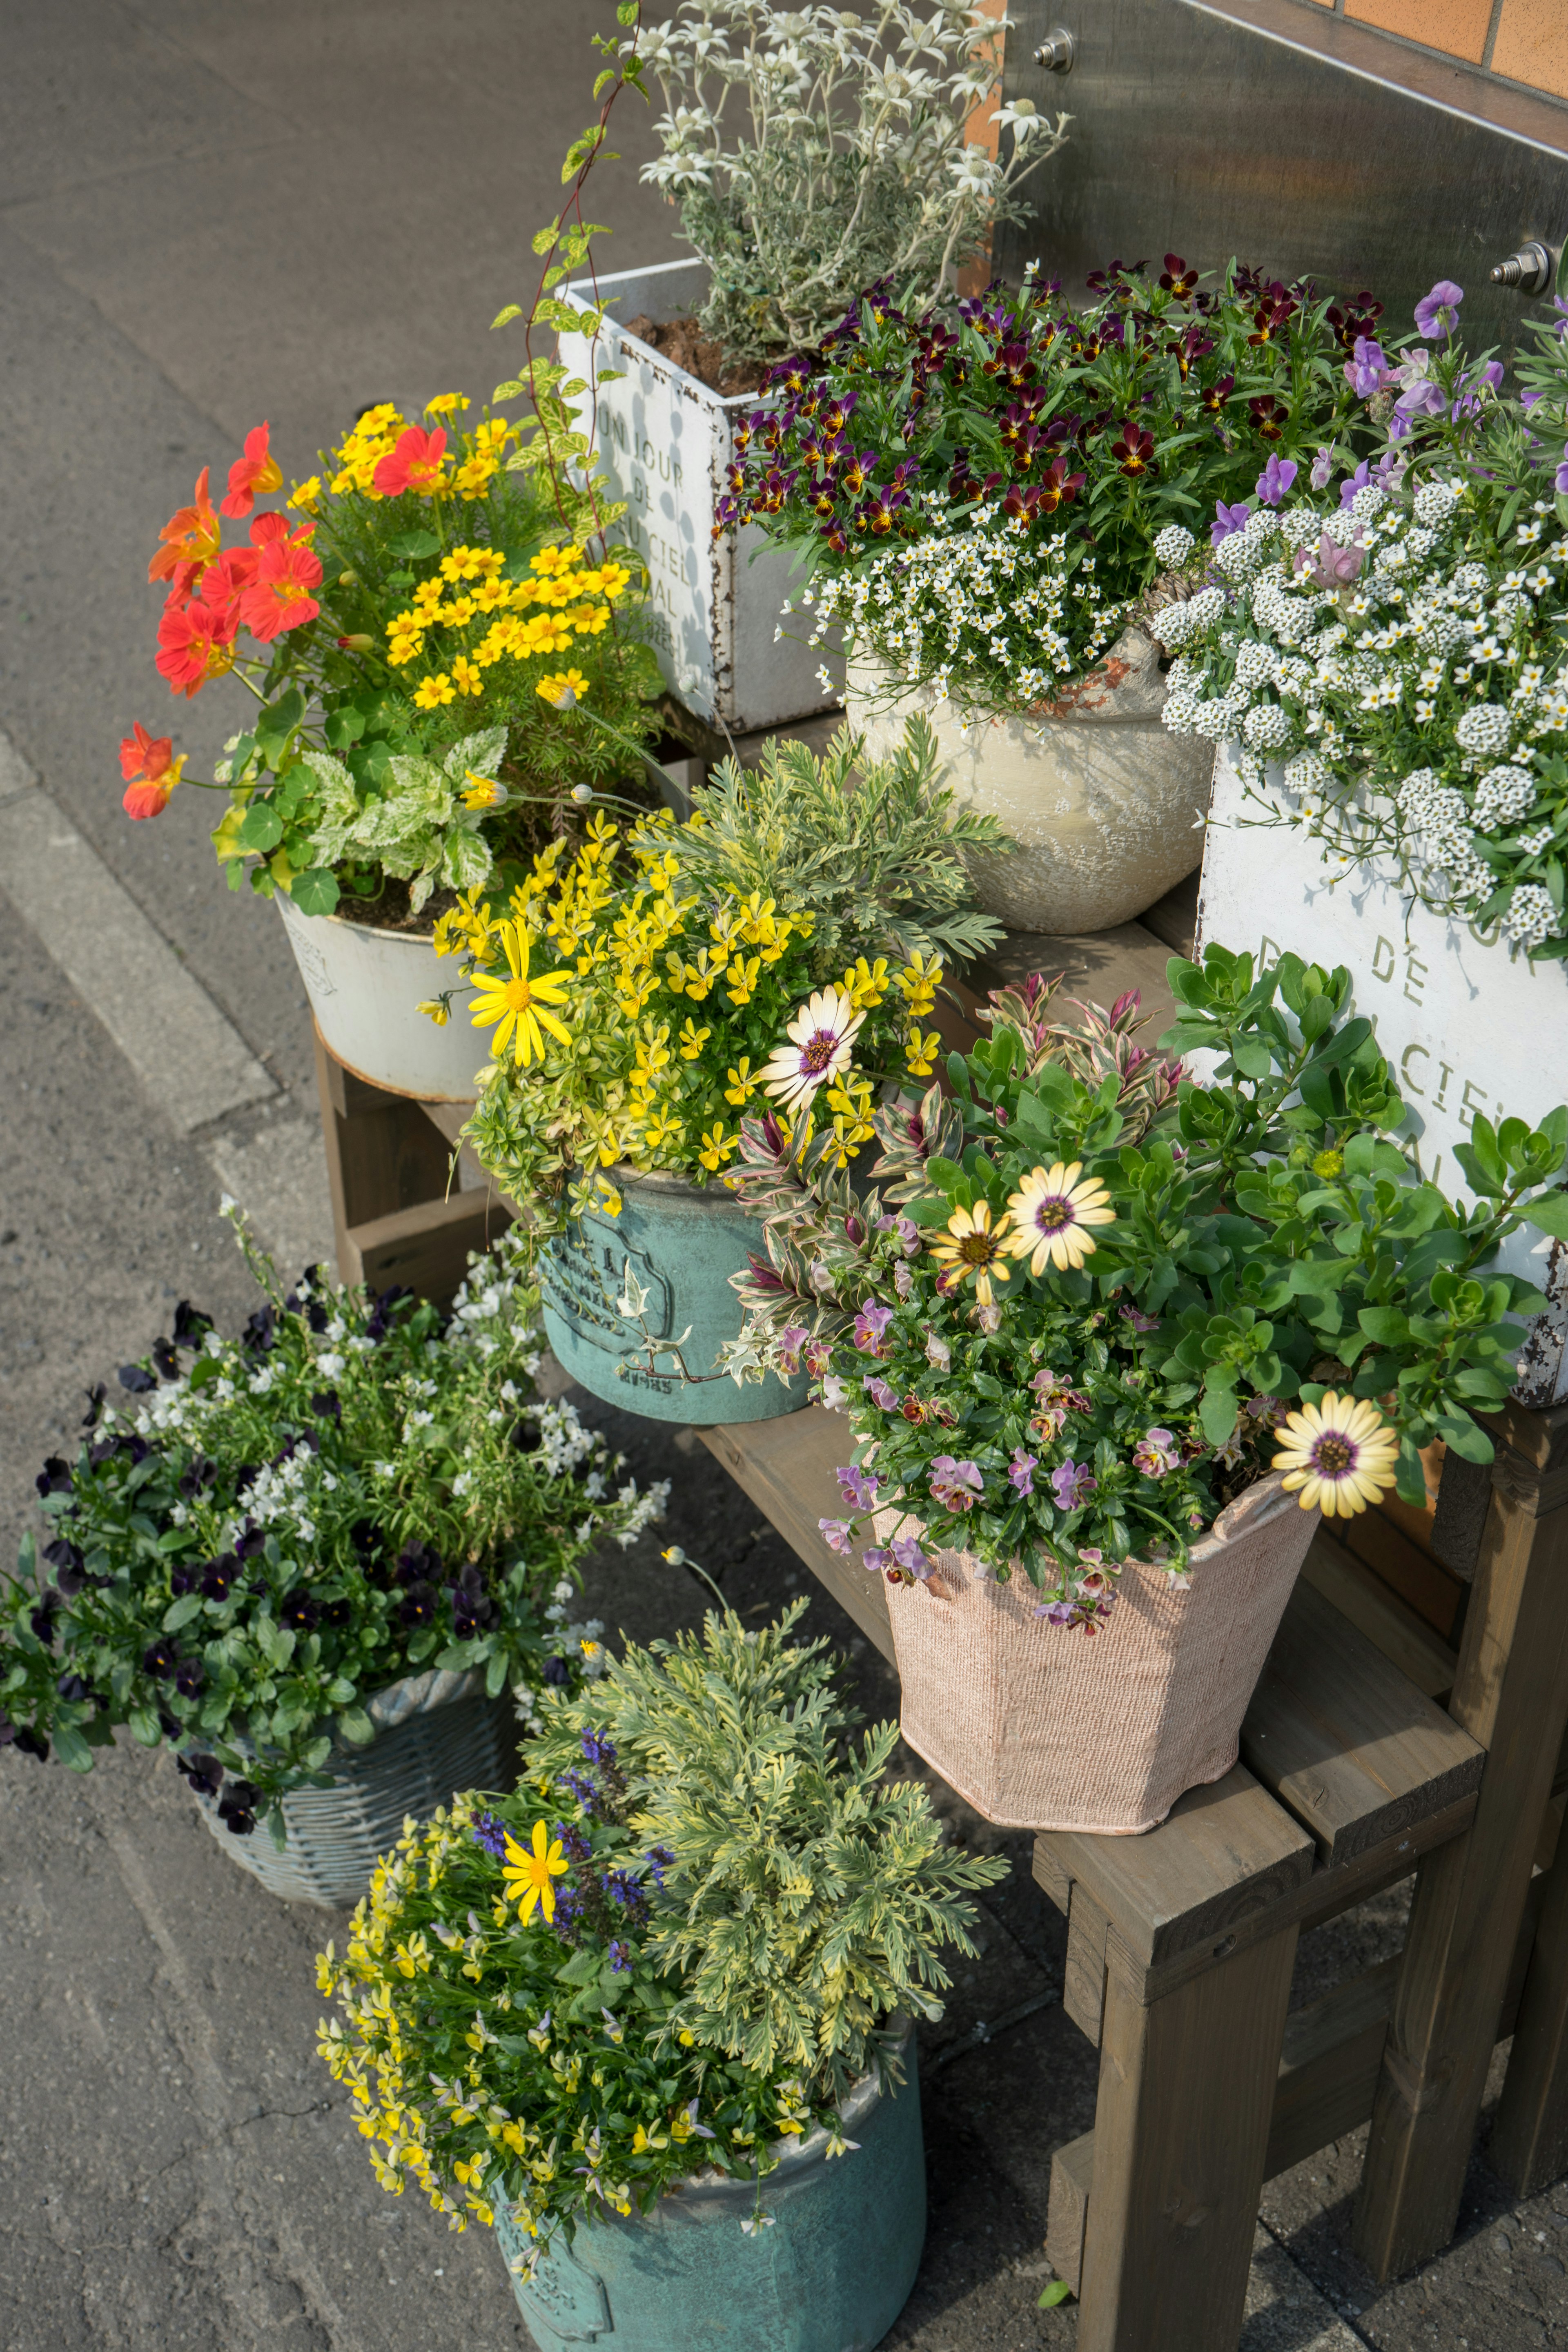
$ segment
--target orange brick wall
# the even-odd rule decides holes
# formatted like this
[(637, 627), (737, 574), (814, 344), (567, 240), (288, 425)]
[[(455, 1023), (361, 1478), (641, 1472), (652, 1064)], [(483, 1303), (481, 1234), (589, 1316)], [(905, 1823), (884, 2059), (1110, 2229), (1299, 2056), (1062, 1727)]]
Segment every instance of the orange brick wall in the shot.
[(1398, 43), (1463, 61), (1488, 74), (1556, 99), (1568, 100), (1568, 0), (1300, 0), (1300, 5), (1334, 15), (1388, 35)]

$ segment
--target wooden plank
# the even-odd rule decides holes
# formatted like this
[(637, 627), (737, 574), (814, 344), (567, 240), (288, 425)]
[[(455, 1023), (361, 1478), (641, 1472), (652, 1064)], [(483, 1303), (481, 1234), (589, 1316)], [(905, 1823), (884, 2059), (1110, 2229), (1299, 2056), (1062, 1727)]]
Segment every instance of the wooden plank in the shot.
[(1090, 2196), (1095, 2137), (1092, 2130), (1052, 2152), (1045, 2251), (1054, 2271), (1075, 2296), (1080, 2294), (1084, 2242)]
[(1136, 988), (1151, 1022), (1143, 1039), (1150, 1044), (1173, 1021), (1175, 1005), (1164, 976), (1172, 950), (1139, 922), (1131, 922), (1099, 932), (1059, 935), (1009, 931), (1005, 941), (976, 959), (968, 974), (969, 984), (981, 995), (990, 989), (1019, 983), (1037, 971), (1049, 978), (1065, 973), (1068, 994), (1108, 1007), (1122, 993)]
[[(1521, 2195), (1531, 2195), (1568, 2170), (1568, 1851), (1559, 1844), (1548, 1870), (1531, 1886), (1541, 1904), (1533, 1946), (1521, 1995), (1512, 2051), (1493, 2130), (1488, 2162)], [(1562, 1816), (1554, 1806), (1547, 1808), (1548, 1822), (1555, 1812), (1559, 1828)]]
[(1429, 1546), (1436, 1559), (1468, 1583), (1474, 1578), (1489, 1502), (1490, 1482), (1489, 1465), (1468, 1462), (1450, 1449), (1446, 1449)]
[(1032, 1875), (1064, 1916), (1068, 1915), (1072, 1882), (1070, 1876), (1061, 1865), (1047, 1837), (1040, 1834), (1036, 1840), (1033, 1853)]
[(1253, 1914), (1268, 1913), (1287, 1893), (1304, 1886), (1313, 1872), (1314, 1839), (1239, 1765), (1217, 1782), (1185, 1792), (1163, 1823), (1140, 1837), (1099, 1837), (1079, 1832), (1047, 1832), (1058, 1867), (1085, 1886), (1106, 1913), (1131, 1958), (1146, 1966), (1221, 1946)]
[(1247, 1768), (1313, 1833), (1325, 1862), (1342, 1862), (1447, 1807), (1479, 1787), (1485, 1755), (1478, 1744), (1411, 1683), (1311, 1585), (1297, 1584), (1243, 1722), (1240, 1750)]
[(1318, 2000), (1290, 2013), (1286, 2021), (1264, 2176), (1269, 2179), (1365, 2122), (1372, 2113), (1387, 2029), (1395, 1994), (1402, 1957), (1396, 1955), (1372, 1969), (1334, 1987)]
[(1568, 1442), (1568, 1411), (1525, 1416), (1510, 1411), (1504, 1427), (1523, 1436), (1534, 1460), (1519, 1451), (1497, 1466), (1509, 1475), (1494, 1486), (1450, 1711), (1489, 1751), (1472, 1829), (1422, 1862), (1397, 2000), (1385, 2050), (1354, 2231), (1356, 2250), (1381, 2281), (1435, 2253), (1452, 2235), (1516, 1937), (1523, 1916), (1534, 1848), (1568, 1717), (1568, 1510), (1535, 1516), (1542, 1484), (1555, 1473)]
[(1080, 1882), (1072, 1885), (1062, 2002), (1067, 2013), (1096, 2047), (1100, 2042), (1104, 2003), (1109, 1918)]
[(511, 1223), (508, 1211), (486, 1194), (457, 1192), (448, 1199), (423, 1202), (350, 1229), (350, 1242), (358, 1257), (364, 1284), (373, 1293), (402, 1285), (445, 1307), (467, 1272), (469, 1253), (484, 1251)]
[[(315, 1044), (318, 1086), (342, 1280), (358, 1279), (342, 1263), (348, 1231), (428, 1200), (438, 1200), (447, 1189), (449, 1150), (431, 1126), (418, 1101), (374, 1089), (342, 1070), (325, 1049), (317, 1032)], [(347, 1111), (337, 1108), (338, 1099), (349, 1102)]]
[(1139, 923), (1173, 953), (1191, 960), (1194, 953), (1197, 918), (1197, 904), (1202, 864), (1138, 918)]
[(850, 1459), (853, 1441), (845, 1417), (816, 1405), (770, 1421), (699, 1428), (698, 1435), (862, 1631), (891, 1662), (894, 1651), (883, 1579), (866, 1570), (857, 1558), (834, 1552), (820, 1535), (819, 1517), (842, 1516), (843, 1503), (834, 1471)]
[(1302, 1571), (1302, 1580), (1327, 1599), (1429, 1698), (1442, 1702), (1451, 1689), (1458, 1654), (1367, 1567), (1322, 1528), (1314, 1536)]
[(1368, 1510), (1350, 1521), (1341, 1539), (1444, 1639), (1457, 1641), (1460, 1609), (1467, 1594), (1464, 1581), (1436, 1561), (1383, 1513)]
[[(1297, 1937), (1291, 1929), (1221, 1960), (1169, 1998), (1146, 2006), (1119, 1968), (1114, 1937), (1110, 1940), (1090, 2200), (1085, 2234), (1078, 2341), (1083, 2352), (1235, 2352), (1242, 2321)], [(1147, 1847), (1159, 1832), (1145, 1839), (1105, 1842)]]

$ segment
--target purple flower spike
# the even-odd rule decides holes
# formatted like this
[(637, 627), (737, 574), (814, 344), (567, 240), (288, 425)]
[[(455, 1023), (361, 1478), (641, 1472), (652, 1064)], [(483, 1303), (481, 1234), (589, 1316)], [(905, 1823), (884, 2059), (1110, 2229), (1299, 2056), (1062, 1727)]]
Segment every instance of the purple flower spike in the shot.
[(1247, 503), (1242, 502), (1227, 507), (1221, 501), (1216, 501), (1216, 518), (1211, 528), (1211, 543), (1216, 548), (1232, 534), (1243, 529), (1250, 518), (1251, 509)]
[(1458, 321), (1458, 307), (1463, 299), (1463, 289), (1451, 280), (1438, 280), (1428, 294), (1415, 305), (1415, 320), (1417, 331), (1424, 340), (1434, 341), (1451, 335)]
[(1265, 468), (1255, 485), (1257, 494), (1263, 505), (1271, 509), (1278, 509), (1296, 478), (1300, 467), (1294, 460), (1279, 460), (1277, 455), (1271, 453)]
[(818, 1519), (819, 1530), (829, 1548), (847, 1556), (851, 1550), (852, 1528), (848, 1521), (825, 1517)]

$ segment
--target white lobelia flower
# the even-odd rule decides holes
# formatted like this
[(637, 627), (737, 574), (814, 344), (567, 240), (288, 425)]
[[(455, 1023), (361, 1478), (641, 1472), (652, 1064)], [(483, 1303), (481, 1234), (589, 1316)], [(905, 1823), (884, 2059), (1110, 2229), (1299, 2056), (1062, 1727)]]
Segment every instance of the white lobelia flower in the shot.
[(786, 1034), (791, 1043), (774, 1049), (762, 1073), (764, 1092), (787, 1109), (807, 1106), (824, 1083), (840, 1075), (849, 1066), (854, 1040), (865, 1015), (856, 1011), (851, 999), (832, 987), (816, 992), (787, 1024)]

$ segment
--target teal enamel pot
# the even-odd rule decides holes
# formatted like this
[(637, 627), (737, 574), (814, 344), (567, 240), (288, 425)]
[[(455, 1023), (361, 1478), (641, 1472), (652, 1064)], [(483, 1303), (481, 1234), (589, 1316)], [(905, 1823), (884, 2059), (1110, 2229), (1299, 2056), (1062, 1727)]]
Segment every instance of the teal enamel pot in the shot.
[(807, 1402), (805, 1375), (787, 1382), (773, 1375), (742, 1386), (715, 1369), (720, 1349), (741, 1330), (743, 1310), (728, 1277), (744, 1268), (751, 1255), (766, 1257), (761, 1223), (741, 1208), (720, 1184), (700, 1189), (674, 1175), (640, 1176), (618, 1167), (610, 1173), (624, 1204), (617, 1215), (590, 1212), (553, 1240), (540, 1265), (545, 1328), (552, 1349), (566, 1371), (595, 1396), (646, 1417), (697, 1425), (756, 1421), (796, 1411)]
[(914, 2284), (926, 2231), (925, 2176), (914, 2037), (907, 2028), (900, 2055), (906, 2076), (896, 2095), (868, 2076), (843, 2102), (844, 2135), (859, 2145), (847, 2156), (826, 2158), (826, 2134), (819, 2129), (799, 2144), (763, 2182), (763, 2208), (773, 2221), (752, 2234), (742, 2230), (756, 2206), (755, 2185), (712, 2173), (697, 2176), (660, 2200), (648, 2214), (580, 2222), (572, 2243), (554, 2240), (526, 2284), (515, 2270), (529, 2242), (498, 2208), (496, 2231), (523, 2317), (541, 2352), (601, 2343), (608, 2352), (870, 2352), (892, 2326)]

